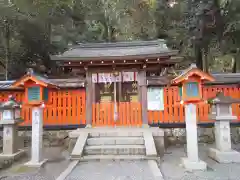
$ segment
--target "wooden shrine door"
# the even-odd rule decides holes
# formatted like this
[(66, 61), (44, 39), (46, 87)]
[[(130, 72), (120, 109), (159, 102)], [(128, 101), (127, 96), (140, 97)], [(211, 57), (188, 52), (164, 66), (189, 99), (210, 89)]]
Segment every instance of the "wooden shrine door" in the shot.
[[(119, 71), (119, 75), (114, 77), (111, 73), (102, 73), (94, 75), (93, 80), (95, 92), (92, 113), (93, 111), (92, 118), (93, 118), (92, 123), (93, 126), (137, 126), (142, 124), (141, 119), (141, 104), (138, 100), (138, 84), (136, 80), (136, 73), (133, 72), (128, 74), (130, 77), (132, 73), (133, 74), (132, 78), (124, 78), (124, 73)], [(104, 75), (106, 77), (100, 77)]]

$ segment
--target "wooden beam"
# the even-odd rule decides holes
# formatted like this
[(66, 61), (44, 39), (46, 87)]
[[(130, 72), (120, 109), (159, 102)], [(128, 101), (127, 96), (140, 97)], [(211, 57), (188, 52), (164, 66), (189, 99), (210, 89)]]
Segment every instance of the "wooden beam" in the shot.
[(92, 93), (93, 93), (92, 90), (93, 90), (92, 85), (92, 73), (87, 70), (86, 75), (86, 108), (87, 106), (86, 111), (86, 124), (89, 125), (87, 124), (92, 124), (92, 100), (93, 102)]
[(144, 70), (142, 70), (138, 72), (138, 83), (139, 95), (139, 99), (141, 103), (142, 107), (142, 118), (143, 124), (148, 124), (147, 107), (147, 92), (146, 75), (146, 71)]

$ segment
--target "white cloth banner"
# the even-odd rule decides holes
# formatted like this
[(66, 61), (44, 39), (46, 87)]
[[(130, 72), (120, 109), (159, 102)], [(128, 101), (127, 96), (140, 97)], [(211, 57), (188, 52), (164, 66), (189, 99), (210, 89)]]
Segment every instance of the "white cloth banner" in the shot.
[(115, 77), (113, 74), (114, 73), (100, 73), (92, 74), (92, 82), (95, 83), (106, 83), (119, 82), (123, 81), (124, 82), (129, 82), (136, 81), (137, 79), (137, 72), (119, 72), (119, 75)]
[(93, 83), (97, 83), (98, 81), (97, 74), (92, 74), (92, 81)]
[(164, 110), (164, 93), (163, 88), (148, 88), (147, 97), (147, 104), (148, 110), (155, 111), (159, 111), (160, 109), (160, 111)]
[(122, 74), (123, 78), (123, 82), (128, 82), (131, 81), (129, 82), (134, 81), (134, 72), (123, 72)]
[(121, 82), (122, 81), (122, 77), (121, 79), (122, 75), (120, 71), (119, 74), (119, 75), (115, 77), (114, 78), (115, 81), (113, 82)]
[(113, 80), (112, 76), (114, 76), (110, 73), (99, 73), (98, 76), (98, 82), (101, 83), (111, 83)]

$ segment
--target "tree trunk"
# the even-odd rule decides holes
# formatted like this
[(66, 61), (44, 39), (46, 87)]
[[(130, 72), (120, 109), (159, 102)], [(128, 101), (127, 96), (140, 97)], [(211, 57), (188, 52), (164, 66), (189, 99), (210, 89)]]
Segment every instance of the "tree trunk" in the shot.
[(202, 60), (203, 64), (202, 62), (203, 66), (203, 71), (207, 73), (209, 72), (209, 66), (208, 59), (208, 55), (207, 50), (203, 49), (202, 50)]
[(232, 60), (232, 73), (237, 73), (237, 64), (236, 59), (233, 55)]
[(10, 47), (10, 33), (9, 24), (8, 20), (5, 20), (5, 80), (8, 80), (9, 68), (9, 63)]
[(233, 55), (232, 60), (233, 58), (233, 62), (232, 65), (233, 63), (232, 69), (232, 73), (236, 73), (240, 72), (240, 64), (239, 55), (240, 57), (239, 49), (236, 54)]
[(203, 70), (203, 67), (202, 54), (201, 48), (199, 46), (195, 46), (194, 50), (195, 48), (195, 52), (196, 64), (199, 69)]

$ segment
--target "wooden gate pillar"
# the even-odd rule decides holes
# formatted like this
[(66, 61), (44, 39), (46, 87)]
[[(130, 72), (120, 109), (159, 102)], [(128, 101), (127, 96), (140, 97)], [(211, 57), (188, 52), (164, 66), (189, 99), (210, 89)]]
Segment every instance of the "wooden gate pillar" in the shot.
[(138, 82), (139, 96), (139, 100), (141, 104), (142, 108), (142, 120), (143, 124), (148, 124), (147, 107), (147, 86), (146, 75), (146, 71), (144, 70), (142, 70), (138, 72)]
[(93, 88), (92, 83), (92, 73), (88, 71), (86, 73), (86, 125), (89, 125), (87, 126), (91, 125), (92, 121), (92, 103), (93, 99), (92, 98), (93, 90), (92, 86)]

